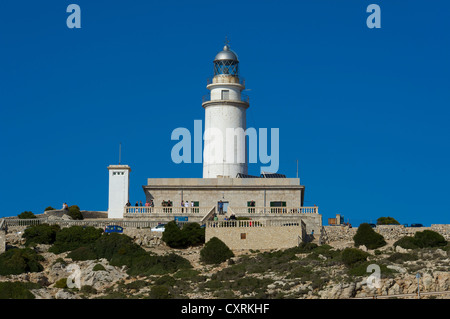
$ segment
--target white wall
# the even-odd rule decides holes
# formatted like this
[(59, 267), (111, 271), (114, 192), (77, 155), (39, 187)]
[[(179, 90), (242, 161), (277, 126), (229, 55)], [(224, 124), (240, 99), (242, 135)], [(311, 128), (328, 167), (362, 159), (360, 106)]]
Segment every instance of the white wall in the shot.
[(124, 208), (126, 204), (129, 199), (129, 178), (130, 168), (126, 165), (117, 165), (108, 167), (109, 173), (109, 189), (108, 212), (108, 218), (123, 218)]

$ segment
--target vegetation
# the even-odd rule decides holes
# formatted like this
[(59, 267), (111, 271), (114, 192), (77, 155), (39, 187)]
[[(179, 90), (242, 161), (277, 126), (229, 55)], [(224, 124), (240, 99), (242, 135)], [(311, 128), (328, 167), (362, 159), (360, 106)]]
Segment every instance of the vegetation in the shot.
[(59, 225), (39, 224), (41, 225), (35, 225), (27, 227), (24, 232), (22, 236), (26, 241), (25, 245), (40, 244), (53, 244), (56, 239), (56, 235), (60, 230)]
[(187, 223), (180, 229), (175, 222), (176, 221), (171, 221), (165, 226), (165, 230), (163, 234), (162, 239), (169, 247), (176, 248), (186, 248), (190, 246), (196, 246), (205, 243), (205, 229), (200, 227), (199, 223)]
[(377, 219), (377, 225), (400, 225), (400, 223), (392, 217), (381, 217)]
[(356, 247), (363, 245), (370, 249), (376, 249), (382, 247), (386, 245), (386, 241), (382, 235), (374, 231), (372, 227), (368, 223), (364, 223), (359, 226), (357, 232), (353, 238)]
[(399, 246), (406, 249), (412, 249), (434, 247), (443, 247), (447, 245), (447, 242), (443, 236), (436, 232), (429, 230), (425, 230), (421, 232), (416, 232), (413, 237), (407, 236), (400, 239), (394, 243), (394, 246)]
[(37, 289), (41, 287), (38, 284), (18, 282), (0, 282), (0, 299), (35, 299), (35, 297), (30, 291), (30, 289)]
[(187, 269), (192, 267), (188, 260), (173, 253), (163, 256), (154, 256), (145, 251), (142, 247), (133, 242), (133, 239), (123, 234), (116, 233), (106, 234), (106, 233), (86, 246), (79, 247), (68, 254), (68, 257), (74, 260), (94, 260), (104, 258), (108, 260), (111, 265), (116, 266), (125, 266), (128, 268), (127, 273), (130, 275), (149, 275), (170, 273), (175, 272), (181, 269)]
[(81, 213), (80, 208), (76, 205), (71, 205), (68, 210), (68, 214), (72, 219), (77, 220), (83, 220), (83, 215)]
[(49, 250), (51, 252), (57, 254), (68, 251), (74, 250), (80, 247), (88, 245), (94, 243), (98, 239), (99, 239), (103, 231), (102, 229), (89, 226), (85, 227), (81, 226), (73, 226), (68, 228), (64, 228), (57, 232), (55, 241), (53, 245)]
[(25, 211), (21, 213), (18, 216), (19, 219), (33, 219), (37, 218), (34, 213), (33, 213), (30, 211)]
[(93, 268), (92, 270), (95, 271), (106, 271), (105, 267), (101, 264), (96, 264)]
[(32, 272), (39, 272), (44, 269), (40, 263), (44, 258), (33, 250), (29, 248), (22, 249), (14, 248), (0, 255), (0, 275), (15, 275), (23, 273)]
[(54, 210), (56, 209), (51, 206), (49, 206), (45, 208), (44, 211), (47, 211)]
[(366, 261), (369, 254), (358, 249), (354, 248), (345, 248), (342, 252), (342, 262), (348, 267), (352, 267), (356, 265)]
[(218, 264), (225, 261), (235, 255), (233, 253), (226, 244), (216, 237), (213, 237), (207, 242), (200, 252), (200, 260), (207, 264)]

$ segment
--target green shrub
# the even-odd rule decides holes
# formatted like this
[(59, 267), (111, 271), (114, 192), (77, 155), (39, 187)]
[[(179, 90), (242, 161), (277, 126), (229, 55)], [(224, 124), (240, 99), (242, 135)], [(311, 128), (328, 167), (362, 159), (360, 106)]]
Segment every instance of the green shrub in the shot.
[(423, 230), (425, 231), (415, 233), (414, 237), (406, 236), (400, 239), (394, 243), (394, 246), (399, 246), (406, 249), (428, 248), (431, 247), (443, 247), (447, 245), (447, 242), (443, 236), (436, 232), (429, 230)]
[(315, 249), (315, 248), (320, 247), (317, 244), (309, 242), (302, 242), (298, 247), (298, 253), (308, 253)]
[(91, 294), (97, 294), (97, 291), (93, 286), (89, 285), (82, 285), (80, 289), (80, 292), (86, 294), (90, 295)]
[(414, 254), (406, 253), (402, 253), (396, 252), (387, 258), (387, 259), (392, 262), (397, 263), (402, 263), (406, 261), (410, 261), (417, 260), (418, 258), (418, 256)]
[(182, 234), (181, 230), (173, 220), (165, 225), (165, 229), (164, 231), (161, 239), (170, 247), (175, 248), (184, 248), (188, 246), (188, 243), (186, 237)]
[(392, 217), (381, 217), (377, 219), (377, 225), (392, 225), (390, 224), (396, 225), (400, 225), (400, 223)]
[(54, 210), (56, 209), (50, 206), (48, 206), (48, 207), (43, 210), (45, 211)]
[(200, 275), (200, 272), (196, 270), (190, 269), (181, 269), (172, 276), (175, 278), (188, 280), (196, 277)]
[(68, 253), (67, 257), (70, 258), (74, 261), (97, 260), (97, 255), (94, 250), (90, 247), (80, 247)]
[(24, 232), (22, 236), (26, 241), (25, 245), (36, 244), (53, 244), (56, 239), (56, 235), (60, 230), (59, 225), (39, 224), (41, 225), (35, 225), (27, 227)]
[(59, 288), (64, 289), (62, 288), (67, 288), (67, 278), (63, 278), (59, 279), (59, 280), (55, 282), (54, 286), (55, 288)]
[(169, 247), (176, 248), (186, 248), (190, 246), (195, 246), (204, 243), (205, 239), (205, 229), (200, 227), (199, 223), (186, 223), (181, 230), (173, 220), (165, 226), (165, 230), (163, 234), (162, 239)]
[(197, 223), (186, 223), (181, 230), (182, 234), (187, 238), (188, 245), (191, 246), (195, 246), (206, 243), (205, 242), (205, 228), (201, 228), (201, 226)]
[(171, 299), (171, 296), (169, 292), (169, 288), (163, 285), (156, 285), (151, 288), (151, 290), (149, 296), (152, 299)]
[(200, 252), (200, 260), (207, 264), (217, 264), (225, 261), (235, 255), (233, 253), (226, 244), (216, 237), (212, 237), (205, 245)]
[(0, 282), (0, 299), (35, 299), (35, 297), (30, 291), (24, 283), (20, 282)]
[(341, 255), (342, 261), (347, 267), (351, 267), (355, 265), (360, 263), (365, 262), (369, 254), (358, 249), (352, 248), (346, 248), (342, 251)]
[(109, 261), (111, 265), (118, 266), (127, 265), (125, 266), (130, 267), (140, 258), (149, 254), (140, 246), (133, 242), (133, 239), (124, 234), (114, 233), (109, 234), (105, 233), (91, 246), (98, 259), (105, 258)]
[(414, 237), (406, 236), (401, 238), (394, 243), (394, 246), (399, 246), (406, 249), (414, 249), (418, 248), (416, 241)]
[(414, 236), (417, 242), (417, 244), (420, 248), (435, 247), (442, 247), (447, 245), (447, 242), (443, 236), (438, 233), (434, 231), (429, 230), (425, 230), (421, 232), (416, 232)]
[(38, 218), (30, 211), (25, 211), (21, 213), (18, 216), (19, 219), (33, 219)]
[(56, 234), (56, 239), (53, 245), (48, 251), (52, 252), (56, 254), (76, 249), (83, 246), (87, 246), (94, 243), (98, 239), (101, 237), (103, 230), (99, 228), (95, 228), (91, 226), (84, 227), (82, 226), (73, 226), (68, 228), (64, 228)]
[(147, 253), (134, 260), (132, 265), (127, 272), (130, 276), (147, 275), (158, 275), (170, 273), (173, 273), (179, 270), (192, 268), (192, 266), (188, 260), (184, 258), (173, 253), (163, 256), (152, 256)]
[(15, 248), (7, 251), (0, 255), (0, 275), (13, 275), (30, 272), (39, 272), (43, 270), (43, 266), (39, 262), (45, 259), (33, 250), (28, 248), (22, 249)]
[(356, 233), (353, 238), (356, 247), (363, 245), (370, 249), (374, 249), (379, 248), (386, 245), (384, 238), (382, 235), (374, 231), (372, 227), (368, 223), (360, 224)]
[(93, 268), (92, 270), (95, 271), (106, 271), (105, 267), (101, 264), (96, 264)]
[(83, 215), (81, 213), (80, 208), (76, 205), (71, 205), (68, 210), (68, 214), (72, 219), (77, 220), (83, 220)]

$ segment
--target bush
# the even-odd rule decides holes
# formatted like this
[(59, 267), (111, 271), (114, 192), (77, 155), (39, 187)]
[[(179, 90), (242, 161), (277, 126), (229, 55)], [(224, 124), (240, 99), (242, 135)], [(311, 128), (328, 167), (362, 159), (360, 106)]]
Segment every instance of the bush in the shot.
[(84, 285), (80, 288), (80, 292), (86, 294), (90, 295), (91, 294), (97, 294), (97, 291), (93, 286), (89, 285)]
[(387, 258), (387, 259), (392, 262), (397, 263), (402, 263), (406, 261), (410, 261), (417, 260), (418, 258), (418, 256), (413, 254), (396, 252)]
[(62, 288), (67, 288), (67, 278), (62, 278), (57, 281), (56, 282), (54, 285), (55, 288), (59, 288), (64, 289)]
[(68, 215), (74, 220), (83, 220), (83, 215), (81, 213), (80, 209), (77, 205), (73, 205), (69, 207), (68, 211)]
[(379, 248), (386, 245), (386, 243), (383, 236), (374, 231), (372, 227), (368, 223), (364, 223), (359, 226), (357, 231), (353, 238), (356, 247), (363, 245), (370, 249), (374, 249)]
[(195, 246), (200, 245), (205, 243), (205, 228), (201, 228), (201, 226), (197, 223), (186, 223), (181, 230), (181, 231), (186, 238), (189, 246)]
[(30, 291), (27, 286), (27, 285), (21, 282), (0, 282), (0, 299), (34, 299), (35, 297)]
[(406, 249), (414, 249), (418, 248), (416, 241), (414, 237), (406, 236), (401, 238), (394, 243), (394, 246), (399, 246)]
[(130, 267), (140, 258), (149, 254), (141, 247), (133, 242), (132, 238), (124, 234), (114, 233), (109, 234), (105, 233), (92, 245), (92, 249), (95, 253), (97, 257), (96, 259), (104, 258), (108, 260), (111, 265), (118, 266), (127, 265), (125, 266)]
[(96, 264), (93, 268), (92, 270), (95, 271), (106, 271), (105, 267), (101, 264)]
[(438, 233), (434, 231), (429, 230), (425, 230), (421, 232), (416, 232), (414, 238), (416, 239), (417, 243), (420, 248), (435, 247), (442, 247), (447, 245), (447, 242), (443, 236)]
[(82, 226), (73, 226), (68, 228), (64, 228), (56, 234), (56, 239), (53, 245), (48, 251), (52, 252), (56, 254), (76, 249), (80, 247), (87, 246), (94, 243), (98, 239), (101, 237), (103, 230), (99, 228), (95, 228), (91, 226), (84, 227)]
[(381, 217), (377, 219), (377, 225), (392, 225), (392, 224), (396, 225), (400, 225), (400, 223), (392, 217)]
[(80, 247), (68, 253), (67, 257), (70, 258), (74, 261), (97, 260), (97, 255), (94, 250), (90, 247)]
[(18, 216), (19, 219), (33, 219), (38, 218), (30, 211), (25, 211), (21, 213)]
[(184, 258), (173, 253), (163, 256), (152, 256), (147, 253), (146, 254), (139, 257), (140, 258), (135, 258), (131, 267), (127, 272), (130, 276), (147, 275), (160, 275), (164, 274), (177, 272), (179, 270), (192, 268), (192, 266), (188, 260)]
[(28, 248), (22, 249), (15, 248), (7, 251), (0, 255), (0, 275), (15, 275), (23, 273), (32, 272), (39, 272), (43, 270), (43, 267), (40, 263), (44, 258), (36, 253), (34, 250)]
[(235, 255), (233, 253), (226, 244), (216, 237), (212, 237), (205, 245), (200, 252), (200, 260), (205, 263), (210, 264), (218, 264), (225, 261)]
[(54, 210), (56, 209), (50, 206), (48, 206), (48, 207), (43, 210), (45, 211)]
[(352, 267), (360, 263), (365, 262), (369, 254), (358, 249), (352, 248), (346, 248), (341, 252), (342, 262), (348, 267)]
[(187, 259), (172, 253), (164, 256), (152, 256), (141, 247), (133, 242), (132, 238), (123, 234), (113, 233), (109, 234), (103, 234), (90, 248), (95, 252), (97, 259), (101, 258), (105, 258), (114, 266), (126, 266), (130, 269), (126, 272), (130, 275), (143, 275), (164, 274), (174, 272), (181, 269), (191, 268), (192, 266)]
[(165, 230), (163, 234), (162, 239), (169, 247), (176, 248), (186, 248), (190, 246), (194, 246), (199, 245), (204, 243), (205, 239), (205, 229), (200, 227), (199, 223), (186, 223), (181, 230), (173, 220), (165, 226)]
[(151, 288), (151, 290), (149, 296), (152, 299), (170, 299), (171, 297), (168, 287), (167, 287), (163, 285), (156, 285)]
[(35, 244), (53, 244), (56, 239), (56, 235), (60, 230), (59, 225), (39, 224), (41, 225), (35, 225), (27, 227), (24, 232), (22, 238), (26, 239), (26, 245)]
[(406, 249), (412, 249), (434, 247), (443, 247), (447, 245), (447, 242), (443, 236), (436, 232), (429, 230), (423, 230), (425, 231), (415, 233), (414, 237), (406, 236), (400, 239), (394, 243), (394, 246), (399, 246)]

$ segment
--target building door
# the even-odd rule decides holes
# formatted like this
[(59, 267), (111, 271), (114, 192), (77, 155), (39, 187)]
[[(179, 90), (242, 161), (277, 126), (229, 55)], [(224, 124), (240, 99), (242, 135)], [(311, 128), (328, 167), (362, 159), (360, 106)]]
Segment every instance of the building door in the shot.
[(229, 205), (229, 202), (223, 202), (223, 210), (224, 214), (227, 214), (227, 210)]
[[(217, 212), (220, 214), (226, 214), (227, 212), (228, 207), (229, 203), (230, 202), (221, 201), (223, 202), (218, 202), (217, 205)], [(220, 208), (220, 207), (222, 206), (222, 212)]]

